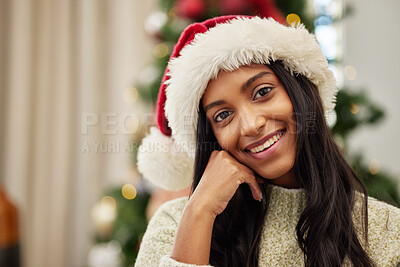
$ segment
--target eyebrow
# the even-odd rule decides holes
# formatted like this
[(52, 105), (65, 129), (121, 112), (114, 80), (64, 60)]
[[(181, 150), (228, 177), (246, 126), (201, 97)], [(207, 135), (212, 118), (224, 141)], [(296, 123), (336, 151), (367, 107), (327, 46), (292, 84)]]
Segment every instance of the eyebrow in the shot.
[[(242, 85), (241, 90), (242, 92), (246, 91), (251, 84), (258, 79), (266, 75), (272, 74), (273, 73), (266, 71), (264, 71), (257, 74), (249, 79)], [(227, 103), (223, 100), (218, 100), (207, 105), (204, 109), (205, 113), (206, 112), (210, 109), (216, 106), (221, 105)]]
[(243, 84), (241, 90), (242, 92), (246, 91), (251, 84), (258, 79), (266, 75), (272, 74), (273, 73), (266, 71), (262, 71), (264, 72), (261, 72), (252, 77), (246, 81), (247, 82)]

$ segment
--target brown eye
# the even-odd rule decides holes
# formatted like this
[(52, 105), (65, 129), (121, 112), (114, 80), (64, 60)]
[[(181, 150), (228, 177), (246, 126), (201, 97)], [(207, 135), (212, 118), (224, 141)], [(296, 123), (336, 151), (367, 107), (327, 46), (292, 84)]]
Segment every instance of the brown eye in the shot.
[(228, 116), (232, 114), (232, 112), (224, 111), (220, 113), (214, 118), (215, 123), (216, 122), (220, 122), (227, 118)]
[(256, 96), (255, 94), (254, 99), (255, 100), (268, 94), (272, 89), (272, 87), (264, 87), (262, 88), (256, 92)]

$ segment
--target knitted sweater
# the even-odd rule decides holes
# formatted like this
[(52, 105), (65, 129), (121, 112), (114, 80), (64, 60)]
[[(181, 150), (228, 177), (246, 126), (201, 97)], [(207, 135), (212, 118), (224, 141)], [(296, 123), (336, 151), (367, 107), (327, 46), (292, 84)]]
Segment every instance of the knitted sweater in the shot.
[[(259, 266), (304, 266), (304, 255), (297, 243), (295, 228), (306, 203), (306, 192), (302, 189), (287, 189), (276, 186), (269, 186), (270, 201), (263, 229), (259, 259)], [(181, 263), (171, 259), (174, 241), (180, 219), (185, 205), (188, 201), (186, 197), (173, 200), (162, 205), (151, 219), (141, 244), (135, 266), (140, 267), (160, 266), (167, 267), (193, 267), (198, 265)], [(378, 266), (391, 267), (400, 263), (400, 209), (368, 197), (368, 214), (369, 224), (368, 231), (369, 245), (366, 251)], [(361, 238), (361, 218), (360, 213), (362, 205), (362, 197), (357, 193), (353, 218), (356, 228)], [(343, 266), (352, 266), (346, 257)]]

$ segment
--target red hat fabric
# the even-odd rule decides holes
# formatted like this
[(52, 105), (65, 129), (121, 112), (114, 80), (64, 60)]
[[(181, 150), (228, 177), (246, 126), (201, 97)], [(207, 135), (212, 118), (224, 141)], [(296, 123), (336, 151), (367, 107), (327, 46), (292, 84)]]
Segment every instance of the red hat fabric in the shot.
[[(182, 49), (184, 47), (192, 42), (196, 34), (208, 32), (207, 31), (211, 28), (216, 26), (217, 24), (224, 23), (235, 18), (242, 17), (250, 17), (248, 16), (227, 15), (229, 16), (223, 16), (212, 18), (203, 22), (194, 23), (188, 26), (181, 34), (176, 45), (175, 46), (170, 58), (170, 60), (174, 58), (179, 57)], [(158, 95), (157, 106), (157, 122), (161, 132), (165, 135), (170, 136), (171, 134), (171, 130), (168, 125), (164, 110), (164, 107), (166, 99), (166, 82), (169, 78), (169, 67), (167, 66), (163, 77)]]

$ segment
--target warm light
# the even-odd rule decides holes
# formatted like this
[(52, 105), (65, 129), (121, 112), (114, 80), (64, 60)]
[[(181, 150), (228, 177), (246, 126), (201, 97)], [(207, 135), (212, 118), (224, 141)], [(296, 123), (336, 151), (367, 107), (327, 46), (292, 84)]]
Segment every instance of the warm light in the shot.
[(114, 199), (106, 195), (101, 201), (94, 205), (91, 211), (91, 218), (97, 232), (100, 236), (105, 237), (110, 237), (112, 233), (113, 226), (116, 218), (116, 204)]
[(140, 122), (137, 116), (130, 116), (126, 118), (125, 123), (125, 128), (127, 133), (129, 133), (133, 134), (137, 132), (139, 130)]
[(168, 16), (173, 19), (177, 18), (177, 7), (174, 7), (170, 9), (168, 13)]
[(380, 162), (376, 159), (372, 159), (369, 164), (369, 169), (370, 173), (374, 175), (377, 174), (380, 170), (381, 166)]
[(291, 13), (287, 15), (286, 20), (289, 25), (293, 25), (294, 23), (294, 26), (298, 26), (301, 22), (301, 21), (300, 17), (296, 14), (295, 13)]
[(157, 34), (163, 26), (164, 26), (168, 19), (166, 14), (164, 12), (158, 11), (154, 11), (145, 21), (144, 26), (146, 30), (149, 34)]
[(161, 43), (156, 45), (155, 45), (153, 49), (153, 55), (158, 58), (163, 58), (168, 55), (168, 47), (165, 43)]
[(135, 102), (137, 100), (138, 96), (138, 90), (136, 88), (132, 87), (124, 90), (123, 95), (123, 99), (125, 102), (130, 104)]
[(148, 86), (156, 80), (157, 80), (160, 74), (160, 70), (152, 65), (149, 65), (140, 71), (138, 77), (138, 82), (142, 85), (146, 85)]
[(351, 103), (351, 107), (350, 110), (352, 114), (357, 114), (359, 112), (360, 108), (357, 104), (353, 103)]
[(357, 76), (357, 70), (352, 66), (347, 65), (347, 66), (344, 67), (344, 73), (345, 77), (349, 80), (355, 80)]
[(101, 201), (101, 205), (110, 207), (111, 209), (115, 210), (116, 208), (116, 203), (115, 199), (110, 196), (105, 196)]
[(137, 190), (136, 189), (133, 185), (129, 184), (125, 184), (122, 188), (122, 193), (123, 197), (129, 200), (131, 200), (135, 198), (137, 194)]

